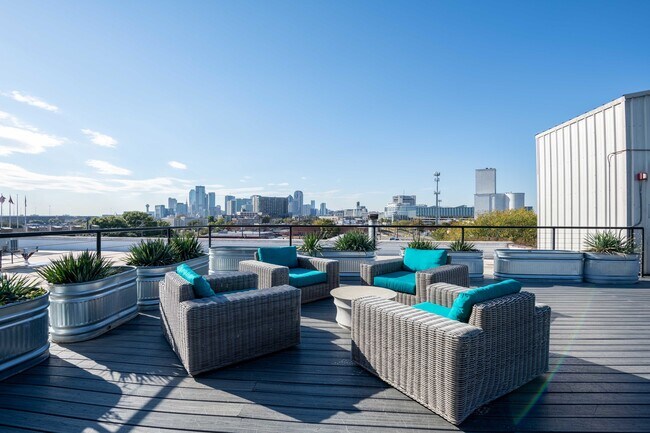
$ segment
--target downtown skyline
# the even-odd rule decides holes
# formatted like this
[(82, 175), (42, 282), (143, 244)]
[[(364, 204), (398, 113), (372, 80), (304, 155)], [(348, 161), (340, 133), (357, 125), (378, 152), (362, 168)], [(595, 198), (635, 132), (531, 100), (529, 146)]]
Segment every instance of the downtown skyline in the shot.
[[(165, 202), (170, 195), (180, 198), (196, 185), (204, 185), (222, 201), (224, 196), (287, 196), (297, 188), (332, 209), (346, 208), (361, 200), (370, 209), (382, 209), (389, 195), (404, 193), (417, 195), (422, 203), (434, 204), (434, 171), (441, 171), (441, 206), (472, 204), (474, 168), (495, 167), (500, 171), (499, 189), (525, 192), (528, 206), (536, 202), (534, 135), (576, 113), (588, 111), (612, 96), (648, 88), (648, 59), (640, 59), (626, 39), (647, 40), (643, 18), (650, 11), (647, 2), (630, 2), (625, 11), (608, 1), (586, 11), (578, 4), (563, 4), (561, 16), (551, 3), (522, 5), (516, 1), (466, 5), (454, 2), (416, 2), (410, 5), (359, 2), (342, 9), (330, 3), (202, 3), (191, 9), (178, 4), (60, 2), (56, 4), (27, 1), (4, 3), (0, 22), (0, 49), (8, 60), (0, 70), (0, 193), (28, 197), (28, 213), (113, 214)], [(551, 56), (565, 66), (550, 73), (539, 64), (539, 56)], [(613, 30), (606, 35), (589, 31), (600, 24)], [(548, 24), (531, 32), (531, 17)], [(618, 62), (602, 62), (608, 55)], [(637, 67), (626, 67), (631, 58)]]

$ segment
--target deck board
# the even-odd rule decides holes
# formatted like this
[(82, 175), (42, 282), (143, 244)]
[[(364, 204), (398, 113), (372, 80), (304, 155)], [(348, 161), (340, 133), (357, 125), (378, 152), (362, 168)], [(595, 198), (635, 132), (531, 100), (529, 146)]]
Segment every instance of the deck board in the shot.
[(141, 314), (128, 323), (92, 341), (51, 347), (51, 357), (40, 365), (0, 383), (0, 431), (117, 432), (225, 431), (230, 432), (397, 432), (454, 431), (498, 432), (503, 431), (650, 432), (650, 283), (644, 281), (635, 287), (601, 288), (590, 286), (563, 286), (529, 287), (539, 301), (553, 307), (550, 373), (483, 407), (459, 427), (452, 425), (360, 368), (351, 361), (349, 333), (334, 323), (335, 310), (330, 299), (302, 306), (302, 341), (300, 346), (194, 378), (188, 376), (160, 333), (158, 313)]

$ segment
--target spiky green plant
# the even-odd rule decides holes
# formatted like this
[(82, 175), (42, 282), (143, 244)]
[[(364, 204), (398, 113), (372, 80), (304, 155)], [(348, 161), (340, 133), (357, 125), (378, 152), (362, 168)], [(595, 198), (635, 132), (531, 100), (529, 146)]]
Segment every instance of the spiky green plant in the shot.
[(50, 264), (38, 270), (37, 273), (48, 282), (52, 284), (68, 284), (89, 282), (105, 278), (115, 274), (117, 271), (113, 266), (113, 262), (105, 258), (101, 258), (95, 252), (84, 251), (76, 257), (71, 253), (64, 256), (58, 259), (51, 260)]
[(451, 242), (449, 246), (450, 251), (463, 252), (473, 252), (480, 251), (476, 248), (474, 243), (463, 241), (465, 240), (458, 239), (458, 240)]
[(321, 233), (307, 233), (303, 238), (303, 244), (297, 249), (300, 251), (310, 256), (316, 256), (322, 252), (322, 246), (320, 245), (321, 237)]
[(0, 275), (0, 306), (1, 306), (27, 300), (33, 299), (46, 293), (45, 289), (41, 287), (34, 281), (27, 277), (16, 274), (10, 276), (4, 275)]
[(340, 251), (345, 251), (368, 252), (376, 250), (373, 240), (364, 232), (358, 230), (354, 230), (341, 235), (335, 242), (334, 249)]
[(422, 250), (430, 250), (437, 249), (439, 245), (440, 244), (436, 243), (426, 240), (417, 239), (410, 242), (407, 245), (408, 248)]
[(633, 240), (609, 231), (602, 232), (590, 233), (585, 236), (584, 243), (586, 247), (585, 251), (608, 254), (633, 254), (635, 251), (635, 245)]
[(181, 262), (197, 258), (205, 255), (203, 246), (196, 235), (190, 231), (183, 234), (172, 238), (170, 244), (176, 262)]
[(173, 264), (181, 260), (176, 259), (172, 246), (161, 239), (151, 239), (142, 241), (138, 244), (131, 246), (128, 254), (126, 257), (125, 264), (133, 266), (165, 266)]

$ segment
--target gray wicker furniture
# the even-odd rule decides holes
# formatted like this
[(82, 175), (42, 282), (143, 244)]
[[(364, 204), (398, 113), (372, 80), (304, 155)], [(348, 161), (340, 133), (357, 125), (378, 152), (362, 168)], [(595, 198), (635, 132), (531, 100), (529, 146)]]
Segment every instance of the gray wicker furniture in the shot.
[(169, 272), (160, 284), (160, 308), (163, 333), (189, 374), (193, 376), (203, 372), (267, 354), (299, 344), (300, 340), (300, 290), (287, 285), (260, 290), (242, 290), (256, 287), (257, 275), (250, 273), (232, 272), (222, 275), (205, 277), (217, 295), (207, 298), (195, 299), (192, 286), (175, 272)]
[[(339, 268), (339, 262), (335, 260), (302, 256), (298, 256), (298, 265), (300, 268), (316, 270), (327, 273), (327, 282), (299, 288), (302, 292), (301, 299), (302, 304), (330, 297), (330, 291), (340, 285)], [(289, 268), (285, 266), (281, 266), (258, 261), (258, 254), (255, 252), (255, 260), (240, 261), (239, 266), (239, 270), (243, 272), (252, 272), (258, 275), (258, 288), (262, 289), (282, 285), (289, 284)]]
[[(352, 357), (354, 361), (389, 384), (454, 424), (459, 424), (479, 407), (512, 391), (547, 371), (549, 357), (550, 307), (535, 304), (535, 297), (532, 293), (521, 292), (474, 305), (469, 323), (460, 322), (377, 297), (368, 297), (354, 300), (352, 306)], [(427, 289), (428, 301), (450, 307), (460, 292), (469, 289), (444, 283), (431, 285)]]
[[(397, 292), (396, 301), (406, 305), (412, 305), (426, 301), (426, 287), (431, 284), (443, 282), (465, 287), (469, 287), (469, 270), (467, 265), (457, 265), (447, 264), (445, 265), (423, 271), (416, 272), (416, 291), (414, 295), (406, 293)], [(402, 259), (390, 259), (386, 260), (380, 260), (373, 264), (361, 264), (360, 268), (362, 284), (373, 286), (375, 277), (405, 270)], [(447, 262), (448, 264), (450, 259), (448, 256)]]

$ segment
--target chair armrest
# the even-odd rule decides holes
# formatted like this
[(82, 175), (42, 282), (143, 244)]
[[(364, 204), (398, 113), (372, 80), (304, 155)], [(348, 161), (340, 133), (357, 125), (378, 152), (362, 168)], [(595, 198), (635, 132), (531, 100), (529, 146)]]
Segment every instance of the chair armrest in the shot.
[(239, 272), (252, 272), (258, 275), (258, 283), (257, 288), (268, 288), (288, 284), (289, 280), (289, 267), (281, 266), (254, 260), (239, 261)]
[(374, 277), (380, 275), (395, 272), (402, 270), (402, 259), (397, 258), (397, 259), (380, 260), (372, 264), (361, 263), (360, 268), (361, 279), (363, 285), (374, 285)]
[(451, 308), (454, 302), (460, 293), (470, 290), (469, 288), (447, 283), (435, 283), (426, 287), (426, 301), (430, 302), (450, 308)]
[(340, 281), (339, 262), (336, 260), (302, 256), (298, 256), (298, 263), (300, 268), (313, 269), (318, 271), (327, 273), (327, 280), (328, 286), (332, 289), (339, 287)]
[(467, 265), (443, 265), (438, 267), (416, 272), (416, 283), (418, 292), (424, 292), (427, 286), (436, 283), (447, 283), (469, 288), (469, 271)]
[(532, 324), (534, 320), (535, 306), (535, 295), (529, 292), (521, 292), (514, 294), (501, 297), (476, 304), (473, 307), (469, 322), (487, 332), (497, 332), (513, 334), (513, 329), (522, 329), (527, 323)]
[(230, 291), (248, 289), (253, 288), (257, 288), (258, 277), (256, 273), (252, 272), (239, 272), (235, 271), (222, 274), (213, 275), (205, 277), (208, 282), (215, 293), (221, 293)]

